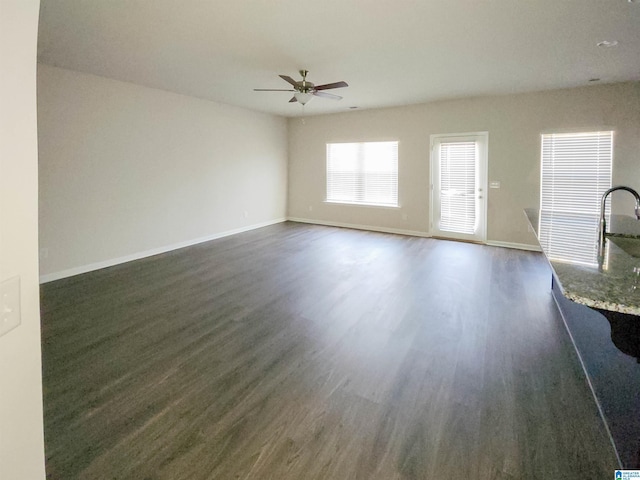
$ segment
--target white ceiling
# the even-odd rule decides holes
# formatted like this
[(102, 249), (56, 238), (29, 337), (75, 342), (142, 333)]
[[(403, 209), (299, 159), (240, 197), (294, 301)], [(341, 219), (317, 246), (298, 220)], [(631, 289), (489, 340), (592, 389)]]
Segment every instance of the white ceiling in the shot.
[[(254, 92), (252, 88), (288, 88), (278, 73), (299, 79), (298, 69), (309, 69), (309, 81), (319, 84), (344, 80), (351, 86), (330, 92), (345, 96), (340, 102), (316, 97), (305, 108), (305, 115), (344, 111), (355, 105), (361, 109), (419, 103), (439, 99), (552, 89), (589, 84), (589, 78), (601, 78), (601, 84), (640, 79), (640, 0), (420, 0), (186, 0), (41, 0), (38, 56), (39, 62), (280, 115), (295, 116), (302, 114), (301, 104), (287, 102), (292, 95), (285, 92)], [(596, 47), (601, 40), (618, 40), (619, 46), (612, 48)]]

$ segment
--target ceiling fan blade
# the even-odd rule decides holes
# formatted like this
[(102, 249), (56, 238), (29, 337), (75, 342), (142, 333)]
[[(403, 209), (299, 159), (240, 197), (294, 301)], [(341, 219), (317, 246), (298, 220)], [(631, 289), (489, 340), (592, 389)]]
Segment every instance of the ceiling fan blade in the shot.
[(254, 89), (254, 91), (282, 91), (291, 92), (295, 92), (295, 90), (289, 89)]
[(315, 87), (315, 90), (322, 90), (339, 88), (348, 87), (348, 84), (343, 81), (339, 81), (341, 82), (336, 82), (328, 84), (321, 85)]
[(293, 96), (289, 101), (289, 103), (293, 103), (298, 101), (297, 100), (295, 96)]
[(290, 77), (286, 75), (279, 75), (280, 77), (281, 78), (291, 84), (292, 86), (297, 87), (297, 82)]
[(336, 95), (324, 92), (319, 92), (315, 91), (317, 92), (313, 92), (313, 95), (325, 98), (327, 98), (335, 100), (341, 100), (343, 97)]

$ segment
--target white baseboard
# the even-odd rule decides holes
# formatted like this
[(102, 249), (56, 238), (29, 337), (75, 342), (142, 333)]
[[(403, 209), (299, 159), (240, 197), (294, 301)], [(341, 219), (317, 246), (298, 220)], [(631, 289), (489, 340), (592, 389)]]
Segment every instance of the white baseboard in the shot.
[(89, 272), (156, 255), (198, 244), (228, 236), (287, 221), (286, 217), (259, 223), (198, 238), (148, 250), (116, 258), (80, 266), (39, 276), (40, 285), (41, 284)]
[(320, 220), (310, 219), (295, 217), (287, 217), (288, 221), (320, 225), (354, 229), (396, 234), (412, 236), (427, 237), (431, 236), (429, 233), (425, 232), (409, 230), (390, 228), (375, 226), (357, 224), (353, 224)]
[[(321, 225), (372, 231), (422, 237), (430, 238), (432, 235), (426, 232), (398, 229), (375, 226), (327, 221), (295, 217), (288, 217), (287, 220), (296, 222)], [(488, 241), (484, 244), (491, 246), (516, 249), (529, 251), (542, 252), (541, 248), (537, 245), (523, 244), (519, 243), (496, 241)]]
[[(362, 230), (429, 238), (431, 235), (427, 232), (390, 228), (375, 226), (327, 221), (294, 217), (288, 217), (255, 224), (194, 239), (148, 250), (116, 258), (80, 266), (39, 276), (40, 285), (41, 284), (85, 273), (160, 254), (217, 239), (267, 226), (288, 221)], [(496, 241), (487, 241), (486, 245), (538, 252), (542, 251), (539, 246), (535, 245)]]
[(538, 252), (542, 252), (542, 249), (538, 245), (534, 245), (517, 243), (497, 241), (487, 241), (485, 245), (522, 250)]

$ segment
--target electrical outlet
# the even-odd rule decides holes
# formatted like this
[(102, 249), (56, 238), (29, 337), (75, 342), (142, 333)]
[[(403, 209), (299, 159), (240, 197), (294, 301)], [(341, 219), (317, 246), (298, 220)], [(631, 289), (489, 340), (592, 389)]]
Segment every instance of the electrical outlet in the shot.
[(49, 258), (48, 257), (49, 253), (49, 249), (45, 247), (43, 248), (41, 248), (39, 253), (39, 257), (41, 260)]
[(243, 214), (244, 218), (248, 218), (248, 211), (244, 211)]
[(313, 211), (313, 206), (309, 205), (308, 207), (308, 211), (310, 212)]
[(20, 277), (17, 276), (0, 283), (0, 337), (20, 325), (21, 321), (20, 308)]
[(404, 221), (408, 220), (408, 215), (406, 214), (402, 214), (402, 218)]

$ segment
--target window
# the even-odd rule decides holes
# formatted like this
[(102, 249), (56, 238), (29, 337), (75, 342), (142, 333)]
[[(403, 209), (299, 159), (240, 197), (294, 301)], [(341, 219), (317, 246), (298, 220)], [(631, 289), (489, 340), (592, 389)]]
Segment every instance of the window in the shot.
[(398, 206), (398, 188), (397, 184), (398, 164), (398, 142), (338, 143), (327, 144), (327, 195), (326, 200), (330, 202), (386, 206)]
[[(598, 131), (566, 134), (542, 134), (541, 179), (540, 240), (549, 257), (554, 260), (593, 265), (597, 264), (596, 236), (601, 196), (612, 184), (613, 131)], [(607, 216), (611, 207), (607, 203)]]

